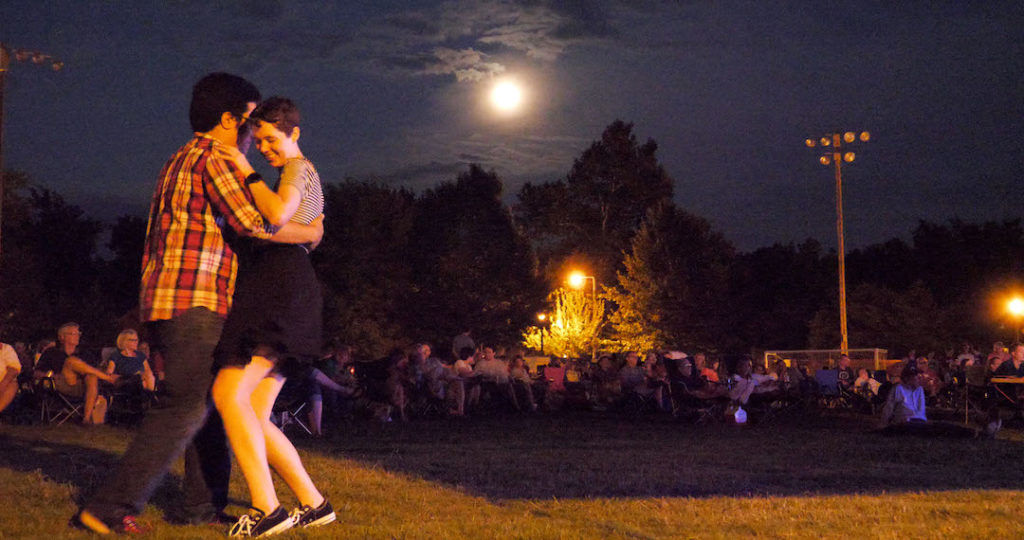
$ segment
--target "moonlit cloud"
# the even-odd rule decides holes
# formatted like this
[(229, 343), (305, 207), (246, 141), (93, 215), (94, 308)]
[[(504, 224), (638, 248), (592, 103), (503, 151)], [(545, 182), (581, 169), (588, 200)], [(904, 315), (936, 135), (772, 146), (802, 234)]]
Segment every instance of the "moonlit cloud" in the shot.
[(573, 45), (596, 39), (603, 39), (614, 33), (611, 24), (594, 3), (576, 2), (527, 2), (486, 1), (482, 2), (444, 2), (431, 9), (409, 10), (391, 13), (367, 25), (355, 41), (368, 63), (413, 76), (432, 75), (453, 75), (458, 82), (479, 82), (507, 70), (506, 61), (518, 58), (541, 62), (555, 62)]

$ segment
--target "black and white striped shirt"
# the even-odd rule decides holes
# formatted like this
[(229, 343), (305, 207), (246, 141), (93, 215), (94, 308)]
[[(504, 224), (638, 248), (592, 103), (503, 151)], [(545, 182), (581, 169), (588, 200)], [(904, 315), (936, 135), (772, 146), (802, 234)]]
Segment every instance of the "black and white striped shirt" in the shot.
[(299, 191), (302, 200), (290, 221), (306, 225), (323, 213), (324, 200), (321, 182), (318, 174), (314, 166), (309, 160), (302, 158), (292, 158), (287, 160), (281, 171), (278, 185), (275, 191), (279, 191), (281, 186), (290, 185)]

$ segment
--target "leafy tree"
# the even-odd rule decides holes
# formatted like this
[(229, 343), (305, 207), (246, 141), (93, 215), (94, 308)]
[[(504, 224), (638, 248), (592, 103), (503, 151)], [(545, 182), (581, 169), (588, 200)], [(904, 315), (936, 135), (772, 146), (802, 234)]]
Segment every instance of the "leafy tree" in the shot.
[(835, 255), (823, 253), (820, 243), (809, 239), (797, 246), (777, 244), (737, 256), (730, 269), (730, 327), (736, 339), (744, 348), (793, 349), (803, 348), (807, 342), (810, 322), (820, 307), (828, 302), (836, 287), (836, 272)]
[(463, 330), (472, 328), (474, 335), (486, 340), (516, 341), (525, 327), (531, 323), (544, 295), (542, 283), (537, 276), (536, 261), (529, 242), (513, 225), (510, 211), (501, 201), (502, 183), (495, 173), (485, 171), (477, 165), (471, 165), (467, 172), (459, 174), (456, 181), (442, 184), (425, 192), (416, 204), (417, 211), (409, 245), (412, 287), (407, 303), (406, 328), (416, 338), (442, 343)]
[(122, 314), (138, 306), (141, 277), (141, 259), (145, 241), (147, 221), (139, 216), (119, 216), (112, 228), (107, 246), (113, 255), (112, 259), (103, 265), (103, 293), (108, 296), (116, 312)]
[(584, 254), (591, 261), (594, 274), (600, 282), (610, 282), (620, 264), (622, 255), (649, 208), (672, 197), (672, 180), (656, 158), (657, 143), (651, 139), (640, 145), (633, 133), (633, 124), (616, 120), (605, 129), (599, 141), (595, 141), (575, 162), (565, 179), (536, 186), (528, 183), (520, 190), (517, 219), (534, 243), (549, 275), (555, 271), (559, 261), (574, 253)]
[(93, 330), (92, 336), (105, 335), (113, 325), (110, 306), (98, 283), (100, 261), (96, 253), (97, 240), (103, 228), (98, 221), (85, 217), (81, 208), (66, 203), (60, 195), (45, 188), (33, 187), (24, 175), (7, 173), (8, 187), (5, 191), (5, 211), (0, 297), (4, 310), (7, 331), (27, 339), (49, 334), (63, 321), (74, 319)]
[[(852, 289), (848, 296), (848, 329), (851, 348), (887, 348), (891, 356), (904, 354), (908, 349), (916, 349), (924, 353), (928, 351), (943, 351), (949, 345), (954, 334), (949, 329), (950, 315), (938, 305), (930, 291), (920, 281), (905, 290), (899, 291), (869, 284), (862, 284)], [(810, 323), (810, 348), (837, 348), (840, 341), (838, 317), (838, 300), (819, 310)]]
[(729, 335), (724, 323), (728, 296), (728, 268), (734, 256), (734, 248), (702, 218), (689, 213), (668, 202), (663, 202), (651, 209), (632, 242), (631, 250), (625, 257), (624, 270), (618, 273), (618, 285), (605, 291), (606, 296), (619, 307), (611, 316), (610, 325), (613, 340), (630, 349), (651, 342), (654, 347), (680, 347), (688, 349), (716, 350), (724, 345), (729, 345)]
[(601, 333), (604, 323), (605, 302), (600, 299), (595, 299), (583, 291), (560, 288), (551, 293), (549, 300), (552, 304), (549, 325), (545, 327), (531, 326), (523, 334), (524, 345), (535, 350), (559, 356), (572, 358), (589, 357)]
[(323, 286), (325, 310), (325, 337), (335, 338), (354, 347), (357, 352), (375, 357), (383, 356), (391, 348), (404, 343), (406, 332), (402, 325), (405, 311), (412, 308), (406, 303), (410, 288), (410, 268), (407, 249), (415, 212), (413, 194), (405, 190), (398, 190), (368, 182), (347, 181), (339, 185), (325, 185), (325, 235), (322, 244), (313, 254), (313, 260)]

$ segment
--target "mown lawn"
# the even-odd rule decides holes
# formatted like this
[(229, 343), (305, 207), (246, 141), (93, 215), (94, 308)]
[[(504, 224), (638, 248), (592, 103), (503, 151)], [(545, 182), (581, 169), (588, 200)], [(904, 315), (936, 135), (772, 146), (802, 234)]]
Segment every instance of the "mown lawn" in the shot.
[[(296, 532), (282, 538), (721, 538), (749, 537), (1024, 538), (1024, 433), (1006, 428), (996, 440), (890, 438), (870, 433), (867, 417), (800, 414), (753, 426), (709, 425), (695, 426), (653, 417), (630, 418), (607, 414), (573, 413), (549, 416), (423, 421), (377, 427), (361, 424), (346, 427), (322, 441), (295, 437), (309, 470), (340, 511), (340, 523), (312, 532)], [(66, 526), (77, 499), (94, 486), (125, 445), (131, 431), (112, 427), (0, 426), (0, 538), (72, 538), (89, 536)], [(162, 487), (140, 520), (153, 527), (152, 538), (218, 538), (225, 529), (173, 525), (162, 518), (174, 511), (180, 496), (174, 477)], [(232, 479), (233, 512), (241, 512), (248, 497), (237, 470)]]

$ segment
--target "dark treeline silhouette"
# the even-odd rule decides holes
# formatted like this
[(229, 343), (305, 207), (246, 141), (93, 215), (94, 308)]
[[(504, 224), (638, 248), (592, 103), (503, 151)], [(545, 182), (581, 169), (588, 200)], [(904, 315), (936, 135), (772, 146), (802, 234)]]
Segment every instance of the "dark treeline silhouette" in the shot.
[[(457, 177), (419, 194), (374, 182), (348, 180), (326, 185), (326, 238), (313, 257), (325, 294), (325, 334), (353, 345), (363, 356), (381, 356), (390, 348), (426, 339), (444, 349), (451, 337), (468, 328), (484, 340), (516, 344), (552, 289), (562, 286), (568, 267), (582, 267), (594, 275), (610, 308), (606, 335), (613, 340), (648, 331), (661, 346), (722, 351), (776, 348), (832, 348), (838, 344), (836, 256), (813, 239), (739, 252), (705, 219), (685, 209), (685, 194), (673, 194), (673, 182), (656, 158), (656, 142), (638, 143), (631, 124), (616, 120), (576, 159), (563, 179), (523, 186), (512, 208), (502, 201), (503, 183), (496, 173), (473, 164)], [(886, 347), (895, 355), (906, 349), (943, 350), (965, 339), (977, 344), (1011, 337), (1014, 325), (1001, 310), (1006, 295), (1024, 275), (1024, 231), (1020, 220), (971, 224), (954, 218), (945, 223), (920, 222), (908, 242), (897, 238), (847, 253), (848, 305), (851, 347)], [(32, 340), (51, 335), (59, 324), (72, 319), (83, 324), (87, 346), (110, 345), (120, 327), (134, 325), (145, 220), (123, 215), (107, 226), (52, 191), (35, 185), (22, 173), (7, 170), (3, 205), (3, 253), (0, 259), (0, 340)]]

